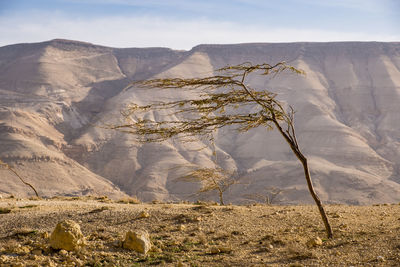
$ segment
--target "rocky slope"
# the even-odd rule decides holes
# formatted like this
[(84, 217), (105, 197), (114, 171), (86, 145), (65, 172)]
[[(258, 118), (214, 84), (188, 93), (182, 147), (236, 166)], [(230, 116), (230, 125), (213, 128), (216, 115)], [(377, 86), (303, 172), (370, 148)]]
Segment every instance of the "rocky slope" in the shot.
[[(124, 105), (133, 101), (143, 103), (153, 100), (171, 99), (189, 96), (187, 92), (151, 92), (136, 88), (123, 90), (130, 81), (155, 77), (196, 77), (212, 74), (214, 69), (230, 64), (236, 64), (248, 61), (255, 63), (285, 61), (306, 71), (307, 76), (283, 75), (270, 79), (252, 79), (249, 84), (277, 92), (281, 100), (292, 105), (296, 110), (296, 123), (299, 142), (309, 159), (315, 185), (323, 200), (331, 202), (358, 204), (400, 201), (400, 124), (398, 119), (400, 91), (400, 43), (377, 43), (373, 42), (201, 45), (189, 51), (176, 51), (165, 48), (140, 48), (118, 49), (65, 40), (55, 40), (43, 43), (10, 45), (0, 49), (0, 159), (12, 165), (44, 195), (65, 194), (102, 194), (121, 196), (125, 193), (137, 196), (143, 200), (170, 200), (204, 198), (212, 198), (214, 194), (200, 196), (194, 195), (199, 185), (175, 180), (187, 172), (188, 168), (211, 165), (211, 149), (197, 149), (209, 144), (200, 139), (190, 145), (173, 141), (157, 144), (139, 145), (132, 136), (100, 128), (96, 126), (121, 120), (120, 111)], [(229, 129), (222, 129), (216, 135), (218, 164), (227, 169), (238, 172), (237, 182), (226, 194), (227, 201), (235, 202), (261, 200), (263, 196), (273, 194), (272, 187), (283, 191), (273, 200), (278, 203), (310, 202), (300, 165), (277, 133), (260, 128), (241, 135)], [(8, 172), (1, 171), (0, 192), (24, 195), (30, 191)]]

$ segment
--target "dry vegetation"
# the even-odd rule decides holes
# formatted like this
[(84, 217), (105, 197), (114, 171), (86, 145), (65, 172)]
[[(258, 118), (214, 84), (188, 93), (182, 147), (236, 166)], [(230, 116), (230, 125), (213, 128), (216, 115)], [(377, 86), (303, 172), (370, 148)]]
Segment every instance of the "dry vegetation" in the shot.
[[(316, 206), (276, 206), (262, 205), (240, 206), (222, 206), (203, 203), (191, 204), (156, 203), (152, 204), (128, 204), (138, 202), (134, 199), (117, 202), (104, 198), (62, 198), (43, 200), (1, 199), (0, 204), (0, 266), (54, 266), (58, 265), (79, 266), (144, 266), (151, 265), (174, 266), (400, 266), (400, 205), (356, 206), (333, 205), (326, 207), (335, 231), (335, 239), (322, 239), (322, 244), (311, 247), (306, 242), (317, 237), (324, 238), (324, 228)], [(65, 219), (71, 219), (79, 223), (87, 241), (87, 247), (76, 252), (57, 251), (50, 248), (48, 244), (49, 235), (57, 223)], [(146, 229), (149, 233), (154, 247), (146, 256), (121, 248), (121, 242), (126, 231), (133, 229)], [(141, 216), (144, 212), (150, 216)]]

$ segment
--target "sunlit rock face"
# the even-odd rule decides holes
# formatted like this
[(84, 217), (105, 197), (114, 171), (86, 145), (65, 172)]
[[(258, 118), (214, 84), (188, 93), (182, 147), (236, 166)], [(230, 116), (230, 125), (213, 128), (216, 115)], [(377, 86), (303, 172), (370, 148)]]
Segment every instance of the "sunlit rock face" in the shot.
[[(217, 199), (217, 193), (198, 195), (199, 184), (179, 181), (192, 168), (213, 166), (211, 143), (201, 138), (189, 144), (173, 140), (158, 144), (138, 144), (133, 136), (102, 128), (97, 126), (121, 121), (120, 110), (130, 102), (142, 103), (196, 97), (193, 92), (177, 91), (154, 91), (137, 88), (124, 89), (131, 81), (159, 77), (202, 77), (213, 74), (215, 69), (228, 65), (246, 62), (259, 63), (267, 62), (272, 64), (284, 61), (306, 72), (306, 76), (283, 74), (272, 78), (252, 77), (248, 82), (251, 87), (276, 91), (280, 100), (296, 109), (296, 128), (300, 146), (308, 158), (315, 187), (324, 201), (334, 203), (363, 204), (400, 201), (400, 43), (353, 42), (331, 43), (242, 44), (234, 45), (200, 45), (189, 51), (176, 51), (165, 48), (139, 48), (117, 49), (68, 40), (55, 40), (43, 43), (10, 45), (0, 48), (0, 158), (11, 165), (44, 196), (98, 194), (120, 197), (126, 193), (147, 201), (156, 199), (165, 201), (185, 199)], [(228, 128), (219, 130), (215, 135), (218, 165), (235, 173), (236, 184), (224, 193), (226, 202), (266, 201), (268, 196), (275, 203), (311, 203), (301, 166), (277, 132), (259, 128), (240, 134)], [(0, 170), (0, 194), (28, 195), (32, 193), (18, 178), (4, 170)], [(159, 118), (162, 114), (155, 112), (146, 115), (150, 118)]]

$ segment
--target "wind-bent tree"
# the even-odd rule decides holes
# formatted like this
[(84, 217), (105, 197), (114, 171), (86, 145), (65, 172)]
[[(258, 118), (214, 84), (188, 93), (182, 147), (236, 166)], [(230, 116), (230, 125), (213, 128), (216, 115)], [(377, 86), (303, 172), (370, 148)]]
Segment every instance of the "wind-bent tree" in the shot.
[[(160, 142), (173, 137), (190, 138), (201, 135), (209, 135), (219, 128), (230, 126), (240, 132), (245, 132), (253, 128), (263, 126), (271, 130), (276, 128), (287, 143), (302, 165), (310, 194), (317, 205), (325, 227), (328, 238), (333, 238), (333, 233), (323, 206), (313, 187), (307, 160), (301, 151), (296, 136), (294, 122), (294, 111), (292, 107), (285, 108), (283, 104), (276, 99), (276, 94), (264, 89), (256, 89), (249, 86), (246, 82), (250, 75), (276, 75), (284, 71), (288, 71), (303, 75), (302, 71), (281, 62), (275, 65), (243, 63), (238, 65), (228, 66), (217, 70), (218, 75), (202, 78), (163, 78), (133, 82), (130, 86), (138, 86), (149, 89), (168, 89), (189, 90), (198, 93), (198, 97), (167, 102), (156, 102), (145, 105), (130, 104), (122, 113), (128, 121), (119, 125), (108, 125), (109, 128), (136, 135), (139, 141), (144, 143), (151, 142)], [(146, 119), (144, 114), (151, 111), (158, 111), (159, 120)], [(167, 116), (162, 116), (163, 112)]]

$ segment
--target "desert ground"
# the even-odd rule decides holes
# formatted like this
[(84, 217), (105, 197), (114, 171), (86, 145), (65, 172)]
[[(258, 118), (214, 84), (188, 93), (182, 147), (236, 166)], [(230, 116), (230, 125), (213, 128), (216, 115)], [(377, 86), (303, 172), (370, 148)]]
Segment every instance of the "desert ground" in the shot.
[[(7, 197), (0, 200), (0, 266), (148, 266), (152, 265), (167, 266), (400, 266), (400, 204), (391, 204), (364, 206), (330, 205), (326, 207), (334, 232), (334, 238), (329, 240), (325, 238), (324, 228), (316, 206), (278, 206), (257, 204), (242, 206), (231, 205), (221, 206), (214, 203), (140, 203), (133, 198), (122, 199), (117, 202), (106, 197), (94, 197), (38, 199), (22, 199)], [(85, 247), (73, 251), (57, 250), (50, 247), (49, 237), (58, 222), (67, 219), (72, 220), (78, 223), (86, 240)], [(126, 231), (142, 229), (149, 233), (152, 245), (150, 251), (145, 255), (123, 248), (122, 244)], [(313, 242), (318, 236), (323, 242)]]

